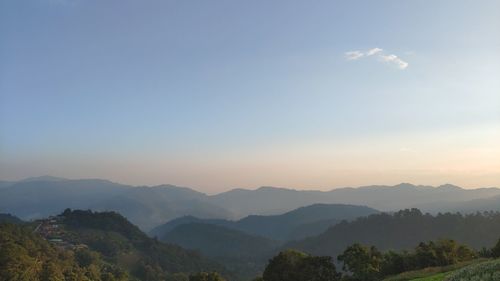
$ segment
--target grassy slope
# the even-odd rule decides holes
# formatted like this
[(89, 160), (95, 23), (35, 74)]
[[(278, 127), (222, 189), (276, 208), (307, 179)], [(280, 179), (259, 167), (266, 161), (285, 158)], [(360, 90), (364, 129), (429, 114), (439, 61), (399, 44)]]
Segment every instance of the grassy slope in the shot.
[(404, 272), (395, 276), (387, 277), (384, 281), (435, 281), (440, 281), (453, 272), (464, 267), (474, 264), (482, 263), (489, 260), (485, 259), (478, 259), (476, 260), (470, 261), (448, 266), (440, 267), (431, 267), (419, 270)]
[(420, 278), (414, 279), (410, 281), (442, 281), (445, 277), (451, 273), (452, 272), (447, 272), (445, 273), (440, 273), (432, 276)]
[(455, 271), (445, 278), (445, 280), (450, 281), (469, 281), (473, 280), (490, 281), (496, 281), (500, 280), (500, 258), (495, 260), (491, 260), (487, 262), (471, 265)]

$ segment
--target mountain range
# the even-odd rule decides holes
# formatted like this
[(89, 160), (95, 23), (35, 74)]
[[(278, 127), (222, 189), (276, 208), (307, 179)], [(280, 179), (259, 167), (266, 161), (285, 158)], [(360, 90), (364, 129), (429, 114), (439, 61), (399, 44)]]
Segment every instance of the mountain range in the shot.
[(335, 224), (344, 220), (352, 220), (358, 217), (379, 213), (379, 211), (368, 207), (351, 205), (337, 204), (315, 204), (308, 206), (299, 208), (281, 215), (271, 215), (267, 216), (259, 215), (251, 215), (236, 221), (217, 219), (202, 219), (191, 216), (187, 216), (175, 219), (153, 229), (150, 233), (151, 236), (155, 236), (161, 239), (168, 233), (176, 228), (180, 225), (189, 224), (204, 224), (217, 225), (247, 233), (253, 235), (265, 237), (272, 240), (285, 241), (299, 239), (319, 234)]
[(236, 220), (252, 215), (277, 215), (302, 207), (319, 203), (326, 204), (348, 204), (366, 206), (381, 211), (395, 211), (406, 208), (418, 208), (425, 212), (435, 213), (449, 211), (458, 211), (473, 212), (479, 210), (500, 210), (500, 188), (465, 189), (448, 184), (436, 187), (416, 185), (405, 183), (393, 186), (374, 185), (355, 188), (339, 188), (328, 191), (304, 190), (270, 187), (262, 187), (254, 190), (236, 189), (213, 195), (208, 195), (189, 188), (170, 185), (147, 186), (132, 186), (99, 179), (84, 179), (74, 180), (46, 176), (18, 181), (0, 181), (0, 212), (12, 214), (26, 220), (42, 217), (59, 213), (66, 208), (118, 211), (142, 229), (148, 231), (171, 220), (185, 216), (193, 216), (205, 219), (217, 219)]
[(342, 221), (351, 220), (361, 216), (380, 213), (377, 210), (363, 206), (336, 204), (316, 204), (299, 208), (281, 215), (264, 216), (260, 215), (252, 215), (236, 221), (216, 219), (201, 219), (191, 216), (187, 216), (173, 220), (152, 230), (149, 235), (156, 236), (162, 242), (177, 244), (186, 249), (197, 250), (205, 256), (212, 258), (231, 270), (239, 273), (248, 279), (261, 273), (266, 261), (274, 255), (286, 241), (298, 239), (320, 234), (330, 227)]

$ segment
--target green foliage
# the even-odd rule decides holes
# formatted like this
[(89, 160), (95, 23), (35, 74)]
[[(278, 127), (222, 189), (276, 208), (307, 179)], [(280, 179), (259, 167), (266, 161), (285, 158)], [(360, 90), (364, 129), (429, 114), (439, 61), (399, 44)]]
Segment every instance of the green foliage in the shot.
[(499, 239), (495, 246), (491, 249), (489, 253), (491, 256), (492, 257), (496, 258), (500, 258), (500, 239)]
[(281, 281), (285, 280), (290, 281), (333, 281), (340, 280), (340, 276), (337, 272), (333, 263), (331, 257), (315, 257), (293, 250), (287, 250), (289, 251), (282, 252), (275, 257), (271, 259), (263, 274), (262, 279), (264, 281)]
[[(122, 216), (114, 212), (97, 212), (66, 209), (62, 214), (65, 233), (63, 238), (75, 244), (87, 244), (90, 249), (99, 253), (112, 263), (128, 270), (132, 276), (141, 280), (186, 280), (180, 275), (173, 275), (177, 273), (191, 273), (205, 271), (218, 271), (226, 274), (226, 269), (216, 263), (201, 257), (196, 251), (188, 251), (178, 246), (160, 242), (147, 236), (135, 226)], [(83, 251), (77, 258), (79, 263), (84, 264), (93, 258)]]
[(443, 266), (457, 263), (458, 262), (470, 260), (476, 257), (476, 255), (473, 250), (464, 245), (460, 245), (452, 240), (440, 240), (437, 242), (421, 243), (416, 247), (415, 251), (415, 255), (417, 266), (421, 268), (433, 266)]
[(421, 269), (429, 267), (446, 266), (472, 260), (476, 257), (476, 253), (465, 245), (461, 245), (452, 240), (440, 240), (436, 242), (420, 243), (412, 252), (404, 251), (400, 253), (391, 251), (381, 254), (374, 246), (368, 247), (358, 244), (354, 244), (346, 249), (343, 254), (338, 257), (339, 261), (343, 262), (343, 269), (351, 275), (347, 278), (351, 280), (364, 281), (379, 280), (385, 276), (394, 275), (402, 272)]
[(226, 281), (225, 279), (220, 276), (217, 272), (202, 272), (200, 273), (199, 273), (192, 275), (189, 276), (189, 281)]
[(188, 275), (195, 272), (216, 270), (225, 273), (225, 269), (219, 265), (202, 257), (197, 252), (187, 251), (177, 246), (162, 243), (148, 237), (119, 214), (111, 212), (96, 213), (89, 211), (73, 211), (68, 208), (58, 220), (58, 235), (64, 242), (57, 246), (51, 244), (27, 226), (8, 224), (0, 224), (0, 281), (125, 281), (129, 280), (154, 281), (188, 281)]
[(176, 273), (169, 275), (166, 277), (166, 281), (189, 281), (189, 276), (187, 274), (183, 273)]
[(492, 250), (485, 247), (483, 247), (478, 251), (478, 255), (483, 258), (488, 258), (492, 257)]
[(477, 264), (486, 261), (483, 259), (476, 259), (471, 261), (461, 262), (456, 264), (444, 266), (436, 267), (429, 267), (421, 269), (402, 272), (402, 273), (388, 277), (383, 279), (385, 281), (397, 281), (418, 280), (422, 279), (423, 280), (428, 280), (424, 278), (428, 278), (430, 280), (434, 280), (431, 278), (438, 278), (435, 276), (441, 276), (441, 277), (449, 275), (450, 273), (454, 271), (473, 264)]
[(445, 273), (440, 273), (432, 276), (426, 277), (424, 277), (410, 280), (413, 281), (441, 281), (449, 274)]
[(363, 246), (359, 244), (354, 244), (347, 248), (338, 258), (339, 261), (343, 262), (343, 270), (347, 271), (351, 273), (351, 279), (359, 281), (366, 281), (377, 280), (381, 277), (381, 273), (382, 255), (374, 246), (370, 247)]
[(377, 214), (366, 217), (359, 218), (351, 222), (342, 222), (332, 227), (321, 235), (300, 241), (288, 243), (285, 247), (297, 249), (316, 255), (324, 255), (337, 256), (347, 247), (355, 243), (360, 243), (366, 245), (373, 245), (382, 251), (410, 249), (422, 241), (436, 240), (445, 237), (470, 246), (475, 249), (483, 247), (491, 247), (497, 242), (500, 231), (500, 212), (487, 212), (464, 215), (457, 213), (448, 213), (435, 215), (423, 214), (417, 209), (411, 209), (397, 212), (393, 214)]
[(473, 265), (465, 267), (451, 274), (444, 279), (446, 281), (496, 281), (500, 280), (500, 260), (493, 260), (495, 261), (486, 262)]
[(80, 267), (87, 267), (94, 263), (99, 259), (99, 255), (95, 252), (90, 251), (86, 249), (82, 249), (75, 252), (75, 259)]
[[(0, 224), (0, 280), (25, 281), (103, 281), (111, 280), (118, 281), (124, 281), (129, 280), (128, 276), (121, 270), (114, 266), (112, 266), (101, 260), (98, 253), (89, 251), (84, 253), (54, 247), (38, 235), (33, 233), (32, 229), (27, 226), (16, 225), (12, 224)], [(92, 257), (83, 260), (82, 257)]]

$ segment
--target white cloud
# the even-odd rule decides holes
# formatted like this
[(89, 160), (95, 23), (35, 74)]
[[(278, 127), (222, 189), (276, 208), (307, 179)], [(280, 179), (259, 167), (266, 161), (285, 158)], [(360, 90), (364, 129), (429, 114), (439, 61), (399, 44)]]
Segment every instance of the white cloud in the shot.
[(380, 58), (385, 62), (394, 63), (398, 68), (403, 69), (407, 68), (408, 67), (408, 63), (402, 60), (397, 56), (393, 54), (389, 54), (391, 55), (380, 55)]
[(369, 49), (368, 51), (364, 52), (357, 50), (345, 52), (345, 56), (347, 60), (357, 60), (366, 57), (377, 55), (381, 62), (390, 63), (402, 70), (406, 69), (409, 65), (409, 63), (403, 60), (397, 56), (393, 54), (385, 54), (383, 50), (383, 49), (377, 47), (375, 48)]
[(365, 55), (362, 52), (358, 51), (350, 51), (345, 53), (345, 56), (347, 60), (355, 60), (359, 59)]
[(383, 51), (381, 48), (375, 48), (368, 50), (366, 53), (367, 56), (371, 56)]

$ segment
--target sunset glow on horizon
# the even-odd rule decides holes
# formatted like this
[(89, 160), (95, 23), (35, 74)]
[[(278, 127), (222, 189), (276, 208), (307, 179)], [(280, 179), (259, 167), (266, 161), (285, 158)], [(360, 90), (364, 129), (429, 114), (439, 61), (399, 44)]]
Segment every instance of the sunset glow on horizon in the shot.
[(448, 183), (467, 188), (500, 187), (500, 38), (499, 1), (445, 1), (392, 2), (388, 5), (365, 1), (160, 1), (30, 0), (0, 2), (0, 76), (0, 180), (16, 180), (37, 175), (49, 175), (70, 178), (100, 178), (133, 185), (176, 184), (212, 194), (235, 188), (255, 188), (263, 186), (326, 190), (347, 186), (394, 185), (402, 182), (437, 186)]

